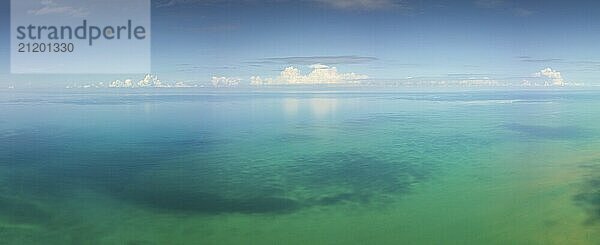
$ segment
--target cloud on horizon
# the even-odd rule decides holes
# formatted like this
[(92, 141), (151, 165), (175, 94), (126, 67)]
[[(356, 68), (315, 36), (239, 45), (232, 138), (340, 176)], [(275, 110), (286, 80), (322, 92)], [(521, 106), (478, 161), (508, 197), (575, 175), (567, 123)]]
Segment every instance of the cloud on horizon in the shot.
[(102, 82), (87, 84), (73, 84), (65, 86), (67, 89), (88, 88), (186, 88), (197, 87), (197, 84), (193, 84), (186, 82), (165, 82), (160, 80), (157, 75), (145, 74), (143, 79), (136, 81), (133, 79), (129, 78), (121, 80), (115, 80), (108, 82)]
[(535, 74), (536, 77), (545, 77), (550, 79), (550, 82), (547, 83), (550, 84), (554, 86), (564, 86), (567, 84), (566, 83), (562, 76), (560, 72), (551, 68), (546, 68), (536, 73)]
[(250, 78), (250, 85), (256, 86), (267, 85), (308, 85), (331, 84), (356, 84), (361, 82), (361, 81), (370, 78), (366, 75), (362, 75), (354, 73), (339, 73), (336, 67), (331, 67), (321, 64), (314, 64), (309, 67), (313, 70), (306, 75), (302, 75), (296, 67), (292, 66), (285, 68), (277, 78), (262, 78), (258, 76), (254, 76)]
[(212, 83), (213, 87), (220, 88), (225, 88), (238, 87), (240, 84), (241, 80), (240, 78), (224, 77), (219, 77), (213, 76), (211, 80), (211, 85)]

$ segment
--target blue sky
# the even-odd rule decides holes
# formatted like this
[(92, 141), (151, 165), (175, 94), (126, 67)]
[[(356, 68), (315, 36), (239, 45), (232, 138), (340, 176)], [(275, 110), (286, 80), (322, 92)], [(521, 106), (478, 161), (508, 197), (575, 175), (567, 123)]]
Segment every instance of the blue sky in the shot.
[[(213, 76), (241, 79), (242, 83), (249, 82), (252, 76), (277, 79), (281, 71), (293, 65), (303, 75), (315, 70), (309, 65), (320, 64), (326, 68), (336, 67), (339, 74), (356, 74), (371, 81), (424, 80), (457, 81), (467, 79), (482, 79), (520, 83), (525, 80), (536, 79), (536, 73), (548, 67), (560, 73), (564, 81), (600, 85), (600, 4), (596, 1), (519, 1), (497, 0), (454, 1), (336, 0), (270, 1), (248, 0), (231, 1), (221, 0), (153, 0), (152, 17), (152, 69), (162, 80), (210, 82)], [(89, 82), (128, 78), (140, 78), (141, 74), (92, 75), (9, 75), (9, 0), (0, 0), (0, 84), (39, 86), (60, 86), (72, 82)], [(542, 74), (541, 79), (554, 79)]]

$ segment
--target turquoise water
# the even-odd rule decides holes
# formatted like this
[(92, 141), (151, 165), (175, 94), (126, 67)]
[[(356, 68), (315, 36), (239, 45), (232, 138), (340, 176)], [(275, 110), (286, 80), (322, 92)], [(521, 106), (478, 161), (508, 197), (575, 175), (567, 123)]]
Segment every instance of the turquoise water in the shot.
[(143, 91), (110, 90), (97, 92), (42, 93), (2, 92), (0, 104), (0, 240), (4, 244), (600, 244), (600, 92), (578, 91), (405, 93), (281, 93), (233, 93), (198, 91), (154, 90)]

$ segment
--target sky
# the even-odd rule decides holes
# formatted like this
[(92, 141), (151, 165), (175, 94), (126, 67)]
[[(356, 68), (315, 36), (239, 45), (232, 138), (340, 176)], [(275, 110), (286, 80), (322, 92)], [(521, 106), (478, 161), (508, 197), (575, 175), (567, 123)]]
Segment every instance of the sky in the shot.
[[(463, 83), (518, 84), (535, 83), (600, 85), (600, 1), (551, 1), (477, 0), (454, 1), (404, 0), (237, 0), (153, 0), (152, 5), (152, 73), (164, 81), (194, 82), (226, 86), (241, 84), (283, 84), (356, 83), (371, 84), (397, 82), (414, 84), (425, 83)], [(60, 86), (75, 83), (108, 82), (117, 79), (142, 79), (145, 74), (10, 75), (9, 0), (0, 0), (0, 87), (13, 86)]]

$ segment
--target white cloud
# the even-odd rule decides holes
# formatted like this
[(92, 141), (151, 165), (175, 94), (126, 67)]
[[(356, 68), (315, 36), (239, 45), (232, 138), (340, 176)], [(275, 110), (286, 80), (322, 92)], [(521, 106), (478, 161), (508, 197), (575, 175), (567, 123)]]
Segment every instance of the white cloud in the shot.
[(158, 87), (168, 87), (168, 85), (164, 84), (159, 80), (157, 76), (149, 74), (146, 74), (143, 79), (138, 81), (139, 82), (134, 82), (132, 79), (118, 80), (113, 81), (108, 84), (108, 87), (115, 88), (131, 88)]
[(536, 77), (545, 77), (550, 79), (551, 83), (546, 84), (548, 85), (559, 86), (563, 86), (566, 84), (560, 72), (552, 69), (550, 68), (546, 68), (536, 73), (535, 74)]
[(419, 87), (493, 87), (508, 86), (509, 84), (487, 77), (479, 77), (481, 78), (474, 77), (457, 80), (439, 80), (419, 79), (415, 79), (412, 77), (408, 77), (403, 81), (391, 82), (393, 83), (386, 82), (386, 85), (398, 86)]
[(354, 73), (339, 73), (336, 67), (331, 67), (321, 64), (314, 64), (309, 67), (313, 70), (306, 75), (302, 75), (298, 69), (292, 66), (285, 68), (277, 78), (263, 78), (256, 76), (251, 77), (251, 85), (294, 85), (339, 84), (358, 83), (362, 80), (368, 79), (368, 76)]
[(328, 69), (329, 67), (325, 65), (318, 63), (316, 64), (310, 65), (309, 67), (316, 70), (319, 69)]
[(155, 75), (150, 74), (146, 74), (143, 79), (136, 81), (132, 79), (116, 80), (107, 83), (103, 82), (94, 83), (90, 84), (82, 84), (84, 85), (76, 84), (72, 84), (67, 86), (67, 88), (183, 88), (196, 87), (197, 85), (186, 82), (163, 82)]
[(43, 0), (40, 2), (42, 6), (41, 8), (28, 10), (28, 13), (36, 16), (43, 15), (64, 15), (74, 17), (86, 17), (89, 13), (88, 11), (82, 8), (76, 8), (71, 6), (61, 5), (51, 0)]
[(235, 87), (239, 86), (241, 79), (237, 78), (222, 77), (218, 77), (214, 76), (216, 77), (212, 77), (211, 84), (212, 82), (213, 87)]

